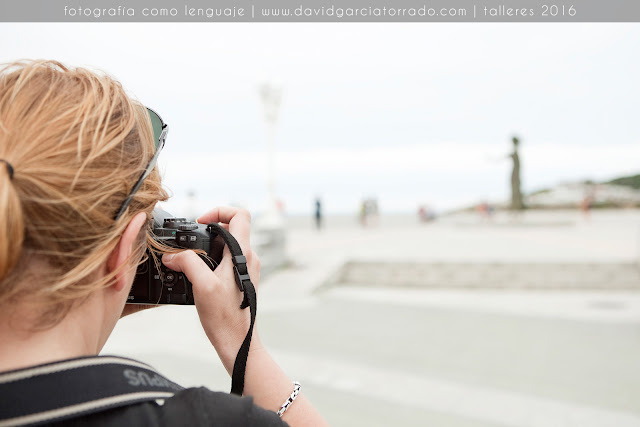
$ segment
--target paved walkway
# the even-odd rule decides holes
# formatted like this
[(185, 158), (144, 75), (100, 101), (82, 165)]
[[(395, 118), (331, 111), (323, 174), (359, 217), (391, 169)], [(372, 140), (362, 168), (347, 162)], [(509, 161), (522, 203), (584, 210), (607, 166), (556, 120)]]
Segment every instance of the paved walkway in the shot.
[[(291, 221), (288, 246), (292, 267), (269, 274), (260, 286), (258, 329), (264, 341), (289, 374), (302, 382), (304, 391), (334, 426), (442, 425), (446, 426), (640, 426), (640, 339), (640, 291), (610, 289), (607, 274), (593, 274), (591, 289), (545, 290), (544, 277), (523, 273), (525, 266), (554, 264), (607, 266), (613, 275), (631, 274), (638, 257), (640, 213), (636, 211), (596, 212), (588, 223), (574, 213), (532, 213), (513, 223), (509, 217), (497, 217), (494, 223), (484, 223), (473, 215), (460, 215), (423, 226), (410, 217), (384, 217), (377, 229), (361, 229), (349, 218), (328, 219), (328, 228), (320, 233), (307, 226), (307, 221)], [(202, 385), (221, 390), (229, 389), (230, 381), (199, 326), (194, 307), (162, 307), (122, 320), (104, 351), (143, 359), (183, 385)], [(400, 287), (384, 266), (401, 262), (444, 267), (454, 275), (461, 269), (480, 268), (492, 275), (489, 264), (516, 271), (515, 284), (502, 289), (447, 287), (438, 279), (439, 286)], [(361, 280), (342, 275), (347, 261), (359, 266)], [(363, 286), (372, 275), (376, 286)], [(525, 277), (532, 285), (520, 286)], [(577, 272), (566, 270), (569, 278)]]

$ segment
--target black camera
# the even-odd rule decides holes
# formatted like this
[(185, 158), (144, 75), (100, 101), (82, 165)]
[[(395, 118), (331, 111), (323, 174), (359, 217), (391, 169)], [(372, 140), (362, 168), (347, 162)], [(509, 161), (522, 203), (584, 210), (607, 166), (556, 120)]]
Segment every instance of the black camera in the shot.
[[(170, 304), (193, 305), (194, 301), (192, 285), (187, 279), (184, 273), (170, 270), (160, 262), (158, 269), (152, 256), (148, 251), (148, 259), (138, 267), (137, 273), (130, 293), (127, 302), (137, 304)], [(153, 213), (153, 229), (156, 239), (169, 246), (188, 249), (202, 249), (208, 256), (200, 256), (211, 269), (215, 269), (221, 260), (224, 247), (224, 242), (222, 238), (209, 232), (206, 225), (200, 224), (181, 218), (172, 217), (169, 213), (160, 209), (155, 209)]]

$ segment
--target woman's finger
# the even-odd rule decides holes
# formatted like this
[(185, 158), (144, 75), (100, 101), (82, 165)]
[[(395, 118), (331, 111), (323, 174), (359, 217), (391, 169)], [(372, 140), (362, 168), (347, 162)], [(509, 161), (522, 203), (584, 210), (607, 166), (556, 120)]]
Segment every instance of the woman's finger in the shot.
[(202, 286), (207, 285), (212, 286), (218, 283), (218, 278), (214, 275), (212, 271), (196, 253), (190, 250), (186, 250), (176, 254), (167, 254), (162, 257), (162, 261), (165, 266), (175, 271), (184, 272), (191, 283), (195, 286), (199, 284)]
[(250, 223), (250, 215), (248, 211), (242, 208), (226, 206), (220, 206), (222, 207), (217, 207), (206, 213), (198, 218), (196, 222), (204, 224), (211, 223), (223, 223), (230, 224), (233, 218), (238, 215), (247, 216)]
[(244, 253), (248, 252), (250, 248), (250, 233), (251, 217), (249, 212), (245, 209), (233, 207), (216, 207), (196, 220), (200, 223), (219, 223), (228, 224), (228, 231), (235, 237)]

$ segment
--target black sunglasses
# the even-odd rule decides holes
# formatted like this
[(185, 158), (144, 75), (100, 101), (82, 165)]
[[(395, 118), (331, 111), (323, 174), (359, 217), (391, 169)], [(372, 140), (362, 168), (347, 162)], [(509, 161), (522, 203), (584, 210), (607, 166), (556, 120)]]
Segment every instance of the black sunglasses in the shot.
[(155, 151), (145, 170), (141, 175), (122, 205), (114, 219), (116, 221), (122, 216), (133, 199), (135, 194), (141, 186), (143, 182), (153, 169), (157, 161), (160, 152), (164, 146), (168, 130), (168, 125), (164, 123), (160, 116), (156, 112), (149, 108), (146, 109), (149, 113), (153, 130), (155, 147)]

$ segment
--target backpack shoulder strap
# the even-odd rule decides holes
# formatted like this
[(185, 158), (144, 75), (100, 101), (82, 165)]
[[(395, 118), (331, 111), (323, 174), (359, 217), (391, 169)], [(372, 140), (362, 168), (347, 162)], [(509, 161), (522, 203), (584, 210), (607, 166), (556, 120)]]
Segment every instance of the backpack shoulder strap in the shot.
[(159, 375), (152, 367), (134, 360), (112, 356), (93, 356), (66, 360), (24, 369), (0, 373), (0, 427), (54, 422), (141, 402), (169, 398), (184, 388)]

